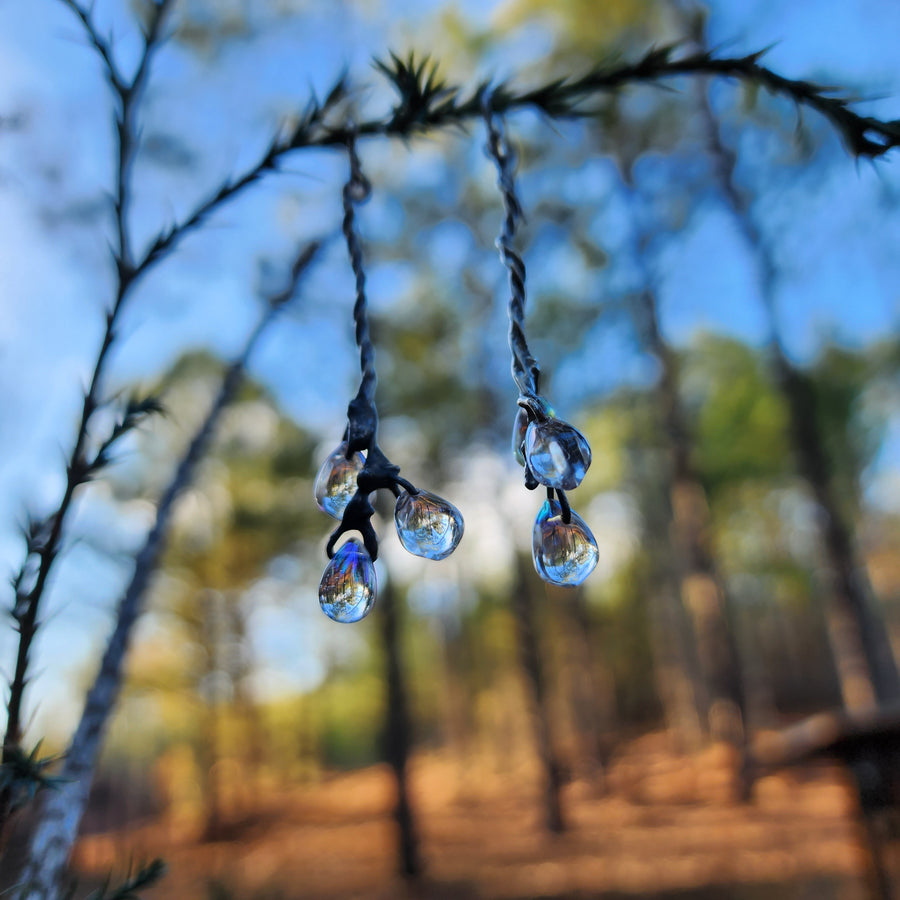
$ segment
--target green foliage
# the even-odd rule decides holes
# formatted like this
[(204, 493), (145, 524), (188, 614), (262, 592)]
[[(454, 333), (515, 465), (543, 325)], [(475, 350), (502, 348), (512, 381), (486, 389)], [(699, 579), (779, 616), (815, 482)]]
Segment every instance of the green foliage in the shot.
[[(249, 385), (243, 390), (241, 401), (235, 404), (228, 417), (228, 422), (235, 423), (226, 442), (220, 441), (210, 456), (223, 465), (224, 483), (229, 499), (229, 509), (223, 521), (216, 522), (212, 543), (176, 542), (167, 554), (167, 564), (193, 574), (198, 583), (207, 587), (226, 589), (245, 585), (260, 575), (269, 561), (292, 546), (305, 535), (318, 535), (319, 516), (310, 502), (316, 442), (311, 436), (281, 415), (270, 399), (257, 386)], [(172, 377), (194, 377), (197, 365), (204, 366), (205, 361), (184, 359), (175, 364)], [(253, 433), (255, 418), (263, 419), (272, 430), (263, 443)]]
[(321, 717), (320, 754), (322, 763), (330, 767), (348, 769), (379, 762), (381, 755), (381, 746), (378, 738), (383, 720), (384, 690), (380, 677), (366, 667), (358, 669), (341, 670), (340, 677), (327, 680), (310, 698), (319, 708)]
[(650, 41), (659, 32), (665, 5), (657, 0), (614, 0), (599, 5), (591, 0), (565, 0), (561, 2), (549, 3), (544, 0), (513, 0), (504, 6), (497, 25), (501, 29), (516, 27), (527, 22), (542, 21), (551, 27), (556, 35), (556, 58), (595, 59), (598, 54), (639, 40)]
[(380, 384), (381, 407), (386, 414), (398, 412), (410, 417), (424, 445), (415, 463), (430, 471), (429, 483), (432, 490), (440, 489), (434, 477), (455, 453), (461, 451), (470, 443), (483, 418), (483, 394), (465, 375), (464, 321), (443, 296), (425, 293), (410, 316), (378, 317), (373, 328), (379, 348), (382, 369), (390, 373)]
[[(736, 490), (749, 481), (762, 481), (773, 487), (793, 478), (794, 465), (788, 441), (788, 410), (768, 370), (768, 354), (730, 338), (707, 335), (686, 354), (683, 361), (685, 400), (695, 416), (696, 464), (714, 501), (727, 490)], [(818, 431), (824, 438), (826, 456), (843, 497), (855, 515), (859, 499), (859, 478), (871, 462), (884, 439), (886, 410), (882, 407), (867, 408), (863, 402), (877, 372), (892, 369), (884, 348), (876, 346), (859, 352), (832, 345), (825, 348), (810, 368), (798, 372), (812, 401), (807, 414), (815, 418)]]
[(843, 501), (853, 517), (858, 514), (861, 475), (874, 458), (883, 441), (886, 429), (885, 409), (866, 409), (864, 402), (866, 393), (881, 374), (889, 377), (898, 371), (890, 358), (890, 347), (875, 347), (863, 353), (853, 352), (835, 345), (829, 345), (818, 357), (807, 376), (814, 401), (814, 413), (821, 434), (825, 436), (825, 452)]
[(792, 470), (787, 437), (787, 413), (782, 396), (775, 388), (766, 370), (766, 357), (739, 341), (710, 335), (703, 338), (685, 357), (683, 365), (684, 381), (688, 405), (695, 415), (696, 464), (712, 498), (727, 487), (751, 479), (781, 478)]

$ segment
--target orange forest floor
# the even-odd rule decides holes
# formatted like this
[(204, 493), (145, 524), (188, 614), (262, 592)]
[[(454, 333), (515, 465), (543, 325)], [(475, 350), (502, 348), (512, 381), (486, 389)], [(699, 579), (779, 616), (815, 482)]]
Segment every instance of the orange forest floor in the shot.
[(609, 898), (633, 896), (678, 898), (863, 898), (868, 896), (864, 881), (865, 857), (852, 794), (840, 769), (825, 764), (768, 776), (757, 783), (751, 803), (742, 806), (730, 799), (734, 783), (727, 752), (719, 747), (692, 758), (671, 756), (659, 734), (634, 742), (612, 765), (605, 779), (573, 779), (562, 794), (568, 831), (556, 837), (543, 830), (539, 773), (532, 768), (502, 773), (429, 756), (416, 757), (411, 767), (411, 786), (426, 873), (415, 885), (396, 877), (395, 829), (391, 815), (394, 782), (385, 766), (331, 776), (310, 785), (260, 789), (219, 841), (204, 840), (170, 816), (127, 831), (86, 836), (77, 847), (75, 862), (82, 885), (127, 863), (162, 855), (170, 870), (159, 886), (141, 893), (145, 900), (287, 900), (291, 898)]

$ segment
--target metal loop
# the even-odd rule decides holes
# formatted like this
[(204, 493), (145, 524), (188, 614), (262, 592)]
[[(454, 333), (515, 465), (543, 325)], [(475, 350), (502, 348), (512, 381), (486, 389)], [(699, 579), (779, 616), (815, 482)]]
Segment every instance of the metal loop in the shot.
[(522, 397), (537, 396), (540, 369), (528, 346), (524, 324), (526, 295), (525, 291), (526, 271), (524, 261), (515, 251), (514, 244), (517, 228), (524, 215), (515, 187), (515, 156), (506, 139), (502, 118), (494, 112), (491, 103), (492, 93), (489, 89), (482, 94), (482, 109), (488, 136), (485, 152), (495, 163), (498, 174), (497, 182), (504, 203), (504, 219), (496, 243), (501, 260), (508, 271), (510, 294), (508, 307), (509, 325), (509, 344), (512, 355), (512, 375)]
[(366, 281), (360, 240), (356, 230), (355, 205), (369, 196), (372, 186), (363, 173), (357, 152), (354, 133), (351, 128), (346, 144), (350, 165), (350, 174), (342, 192), (344, 216), (341, 224), (355, 278), (356, 296), (353, 312), (356, 342), (360, 352), (360, 365), (362, 377), (358, 394), (348, 409), (348, 440), (355, 445), (366, 444), (373, 438), (377, 423), (374, 398), (377, 381), (374, 356), (367, 313)]
[(350, 176), (343, 189), (346, 201), (348, 200), (354, 204), (360, 204), (369, 199), (372, 190), (371, 183), (363, 173), (356, 146), (356, 129), (354, 124), (350, 123), (347, 128), (347, 136), (346, 143), (350, 165)]

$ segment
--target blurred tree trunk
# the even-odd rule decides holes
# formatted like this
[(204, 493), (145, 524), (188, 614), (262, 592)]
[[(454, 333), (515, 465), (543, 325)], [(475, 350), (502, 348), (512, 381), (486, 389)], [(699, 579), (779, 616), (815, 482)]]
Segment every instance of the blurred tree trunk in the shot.
[(706, 726), (714, 739), (727, 741), (742, 749), (744, 745), (745, 700), (742, 673), (729, 617), (727, 598), (711, 545), (711, 526), (705, 492), (693, 468), (691, 443), (679, 394), (679, 375), (676, 357), (660, 332), (654, 293), (648, 289), (641, 292), (638, 299), (642, 330), (647, 348), (659, 362), (661, 369), (657, 395), (669, 456), (668, 485), (671, 541), (679, 552), (681, 569), (680, 586), (681, 599), (692, 619), (700, 665), (707, 694)]
[(735, 611), (737, 618), (735, 634), (739, 643), (739, 653), (744, 664), (745, 709), (747, 728), (751, 722), (754, 729), (771, 728), (777, 721), (774, 684), (765, 657), (764, 649), (765, 645), (763, 620), (765, 616), (752, 608)]
[[(298, 699), (298, 722), (296, 736), (296, 759), (299, 764), (299, 776), (301, 783), (311, 782), (322, 767), (321, 736), (323, 729), (316, 699), (307, 693)], [(290, 781), (295, 777), (290, 766), (279, 773)]]
[(679, 752), (698, 750), (708, 738), (707, 721), (708, 700), (698, 658), (695, 635), (680, 595), (680, 584), (671, 538), (671, 507), (666, 485), (668, 478), (665, 464), (659, 465), (653, 459), (634, 451), (631, 466), (639, 469), (646, 458), (641, 471), (636, 471), (634, 480), (645, 528), (644, 544), (648, 559), (647, 614), (657, 693), (663, 709), (667, 728)]
[[(851, 709), (900, 700), (900, 677), (884, 622), (871, 600), (871, 589), (865, 569), (857, 558), (852, 528), (843, 515), (835, 494), (831, 467), (817, 419), (812, 385), (787, 359), (776, 336), (773, 342), (773, 359), (778, 382), (788, 404), (790, 415), (790, 435), (798, 469), (819, 509), (818, 522), (828, 565), (832, 600), (827, 618), (830, 641), (833, 649), (845, 706)], [(774, 313), (770, 294), (766, 304), (770, 314), (771, 326), (775, 335)]]
[(201, 675), (201, 694), (204, 698), (203, 727), (198, 760), (201, 769), (204, 811), (204, 838), (214, 840), (221, 836), (223, 821), (220, 784), (219, 755), (221, 724), (221, 705), (219, 676), (221, 672), (223, 610), (222, 596), (214, 590), (204, 590), (199, 597), (200, 616), (199, 621), (199, 641), (206, 660), (206, 665)]
[(400, 870), (403, 877), (414, 878), (421, 874), (422, 867), (417, 830), (409, 794), (408, 764), (412, 743), (412, 738), (407, 689), (403, 667), (401, 641), (401, 627), (402, 607), (392, 583), (389, 579), (379, 590), (379, 618), (385, 662), (386, 698), (386, 716), (384, 736), (385, 757), (394, 772), (397, 793), (394, 814), (398, 829)]
[(233, 689), (233, 704), (242, 726), (242, 730), (246, 743), (243, 748), (242, 771), (250, 775), (241, 798), (243, 805), (252, 804), (258, 793), (260, 778), (266, 758), (266, 738), (264, 725), (260, 710), (250, 690), (250, 677), (253, 671), (253, 661), (248, 632), (248, 620), (250, 611), (240, 591), (230, 593), (226, 607), (229, 631), (228, 675)]
[(666, 724), (680, 751), (694, 752), (702, 746), (708, 734), (706, 726), (707, 703), (692, 635), (678, 591), (677, 579), (659, 576), (656, 572), (653, 580), (657, 582), (650, 596), (650, 626), (657, 690), (665, 714)]
[[(769, 324), (771, 352), (776, 379), (787, 404), (790, 418), (790, 437), (798, 471), (818, 506), (822, 542), (829, 570), (831, 600), (828, 616), (829, 635), (846, 707), (858, 708), (900, 699), (900, 676), (884, 623), (873, 603), (867, 575), (857, 556), (852, 527), (844, 516), (837, 498), (823, 434), (816, 415), (815, 396), (810, 383), (789, 361), (781, 341), (775, 306), (776, 267), (769, 249), (734, 181), (735, 156), (722, 142), (718, 120), (709, 101), (707, 79), (698, 79), (695, 85), (697, 100), (706, 134), (706, 140), (721, 194), (747, 243), (755, 255), (760, 271), (761, 294)], [(706, 49), (705, 20), (700, 14), (684, 18), (692, 42), (698, 50)]]
[(534, 580), (527, 561), (523, 555), (516, 554), (516, 578), (513, 589), (512, 600), (520, 664), (527, 683), (531, 710), (531, 717), (537, 752), (544, 776), (545, 825), (551, 832), (561, 833), (565, 828), (560, 799), (562, 783), (562, 769), (555, 750), (551, 722), (548, 707), (546, 686), (536, 628), (535, 611)]
[(564, 614), (566, 659), (565, 665), (569, 678), (569, 691), (573, 722), (581, 747), (581, 754), (586, 762), (591, 776), (604, 777), (615, 744), (617, 719), (616, 699), (612, 675), (608, 670), (601, 672), (594, 653), (594, 627), (582, 589), (560, 591), (560, 607)]
[(475, 729), (473, 718), (473, 699), (469, 690), (465, 673), (471, 668), (468, 651), (459, 616), (454, 612), (444, 611), (437, 618), (441, 644), (444, 682), (446, 742), (459, 764), (460, 793), (465, 793), (470, 780), (469, 775), (472, 750), (472, 740)]

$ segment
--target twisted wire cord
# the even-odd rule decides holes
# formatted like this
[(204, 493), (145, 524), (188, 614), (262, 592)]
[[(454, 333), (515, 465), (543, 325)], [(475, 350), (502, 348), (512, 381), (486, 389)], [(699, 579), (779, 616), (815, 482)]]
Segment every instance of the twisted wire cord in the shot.
[(509, 344), (512, 355), (512, 375), (521, 395), (528, 397), (537, 397), (540, 369), (528, 346), (524, 327), (525, 309), (525, 264), (513, 247), (518, 223), (523, 217), (523, 211), (517, 196), (514, 176), (516, 158), (506, 139), (502, 119), (492, 111), (490, 93), (486, 93), (483, 100), (483, 113), (488, 135), (488, 142), (485, 149), (488, 156), (495, 162), (498, 173), (497, 183), (502, 195), (504, 207), (504, 218), (496, 243), (502, 261), (509, 273), (510, 298), (508, 306), (509, 328)]
[(367, 312), (367, 300), (365, 290), (365, 275), (360, 241), (355, 226), (355, 205), (368, 200), (372, 186), (362, 171), (356, 148), (355, 134), (351, 131), (347, 140), (347, 149), (350, 165), (350, 175), (342, 190), (343, 210), (342, 231), (345, 238), (353, 272), (355, 277), (356, 296), (353, 312), (355, 327), (355, 339), (360, 352), (360, 367), (362, 376), (357, 399), (374, 411), (374, 399), (377, 380), (374, 362), (374, 347), (372, 343)]
[[(512, 375), (522, 397), (539, 399), (540, 367), (529, 349), (525, 332), (525, 263), (513, 247), (518, 223), (525, 217), (516, 192), (515, 179), (515, 155), (506, 139), (502, 117), (496, 115), (492, 109), (490, 92), (486, 92), (482, 101), (483, 114), (488, 134), (487, 153), (495, 162), (498, 173), (498, 183), (504, 203), (504, 218), (496, 243), (501, 259), (509, 273), (510, 298), (508, 306), (509, 330), (509, 344), (512, 356)], [(548, 489), (548, 497), (552, 500), (554, 491), (560, 503), (562, 520), (567, 525), (571, 522), (571, 509), (564, 491), (560, 489)], [(526, 464), (525, 483), (530, 490), (539, 484)]]
[(378, 557), (378, 539), (370, 520), (375, 511), (369, 499), (370, 494), (384, 487), (399, 497), (401, 487), (414, 496), (418, 491), (414, 485), (399, 475), (400, 469), (389, 460), (377, 444), (378, 417), (375, 402), (376, 383), (375, 354), (370, 332), (361, 242), (355, 226), (355, 206), (367, 200), (371, 192), (371, 184), (363, 173), (356, 148), (355, 131), (351, 126), (348, 130), (346, 145), (350, 166), (349, 177), (342, 190), (343, 216), (341, 228), (345, 239), (355, 280), (356, 296), (353, 311), (356, 343), (360, 352), (361, 382), (357, 393), (348, 406), (348, 423), (345, 435), (347, 459), (356, 451), (365, 451), (365, 464), (357, 479), (357, 489), (344, 511), (340, 524), (331, 534), (326, 547), (327, 556), (332, 559), (337, 539), (347, 531), (358, 531), (373, 561)]

